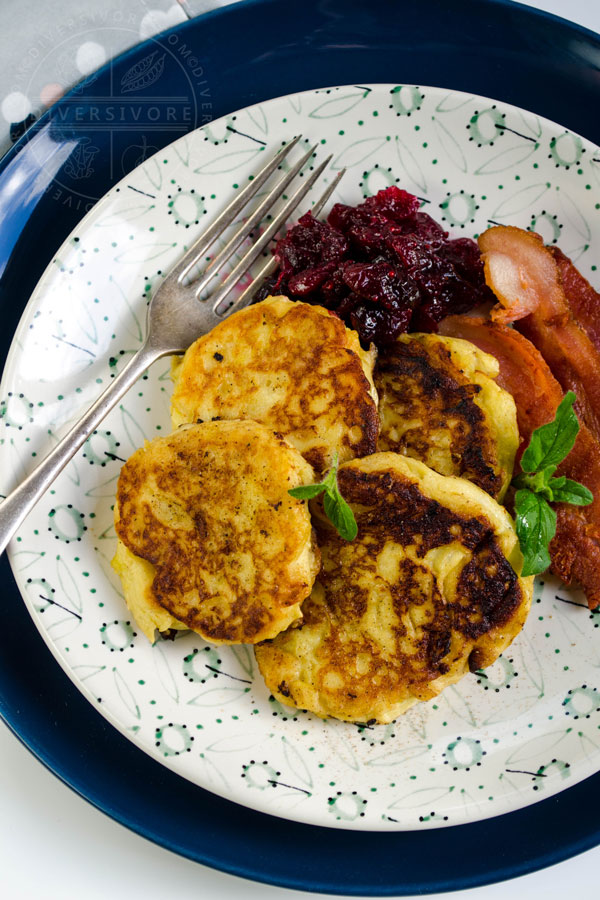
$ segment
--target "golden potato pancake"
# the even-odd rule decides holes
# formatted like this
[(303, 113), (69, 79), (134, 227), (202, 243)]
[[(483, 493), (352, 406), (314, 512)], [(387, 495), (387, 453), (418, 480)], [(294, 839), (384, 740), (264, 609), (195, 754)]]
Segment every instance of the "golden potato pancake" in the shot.
[(519, 578), (522, 558), (510, 515), (482, 490), (464, 479), (440, 475), (416, 460), (391, 453), (380, 453), (344, 464), (339, 473), (339, 487), (355, 513), (359, 530), (355, 542), (345, 542), (327, 521), (318, 502), (313, 502), (314, 519), (323, 565), (310, 598), (302, 606), (303, 620), (275, 638), (255, 647), (256, 658), (269, 689), (280, 702), (347, 721), (372, 724), (390, 722), (418, 701), (429, 700), (470, 672), (490, 665), (521, 630), (531, 603), (533, 578)]
[(420, 460), (440, 474), (460, 476), (474, 483), (498, 500), (502, 500), (512, 477), (515, 456), (519, 443), (515, 404), (512, 396), (493, 381), (499, 373), (499, 365), (496, 359), (465, 340), (428, 334), (403, 335), (379, 354), (375, 374), (375, 383), (378, 391), (381, 426), (378, 450), (395, 452)]
[(205, 336), (199, 338), (173, 366), (174, 388), (171, 410), (173, 425), (216, 419), (253, 419), (282, 434), (319, 473), (329, 468), (337, 451), (341, 461), (375, 452), (378, 431), (377, 398), (372, 379), (375, 351), (363, 351), (356, 333), (346, 328), (341, 320), (321, 307), (292, 301), (284, 297), (271, 297), (230, 316)]
[(290, 497), (288, 489), (315, 480), (312, 468), (281, 436), (252, 421), (225, 421), (185, 426), (169, 436), (157, 438), (134, 453), (120, 471), (114, 520), (120, 544), (114, 564), (122, 579), (125, 598), (141, 630), (153, 641), (155, 630), (187, 627), (214, 643), (252, 643), (274, 636), (300, 616), (301, 603), (309, 594), (319, 568), (320, 556), (315, 544), (307, 503)]

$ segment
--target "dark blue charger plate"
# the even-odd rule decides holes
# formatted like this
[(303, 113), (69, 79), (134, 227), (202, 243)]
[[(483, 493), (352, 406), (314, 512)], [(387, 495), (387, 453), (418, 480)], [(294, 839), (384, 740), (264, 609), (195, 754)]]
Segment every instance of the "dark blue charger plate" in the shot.
[[(600, 78), (594, 60), (600, 59), (600, 37), (570, 23), (505, 0), (368, 0), (250, 0), (195, 19), (131, 50), (86, 79), (36, 123), (0, 163), (0, 358), (4, 358), (23, 308), (52, 254), (96, 199), (140, 161), (186, 131), (233, 110), (275, 96), (319, 86), (371, 82), (418, 83), (480, 93), (532, 110), (600, 143)], [(600, 843), (600, 775), (525, 809), (478, 823), (430, 831), (389, 834), (338, 831), (288, 822), (243, 808), (190, 784), (145, 755), (102, 718), (59, 668), (27, 615), (5, 556), (0, 562), (3, 620), (0, 660), (0, 714), (23, 743), (63, 781), (103, 811), (140, 834), (184, 856), (237, 875), (292, 888), (355, 895), (404, 895), (466, 888), (517, 876), (568, 858)]]

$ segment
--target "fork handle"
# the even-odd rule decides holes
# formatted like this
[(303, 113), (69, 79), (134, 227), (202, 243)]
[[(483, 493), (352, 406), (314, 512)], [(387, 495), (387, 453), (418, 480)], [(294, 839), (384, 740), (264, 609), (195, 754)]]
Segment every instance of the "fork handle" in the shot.
[(88, 410), (26, 479), (0, 503), (0, 554), (4, 551), (10, 539), (26, 516), (59, 474), (111, 409), (153, 361), (166, 354), (147, 342), (136, 353), (122, 371), (110, 384)]

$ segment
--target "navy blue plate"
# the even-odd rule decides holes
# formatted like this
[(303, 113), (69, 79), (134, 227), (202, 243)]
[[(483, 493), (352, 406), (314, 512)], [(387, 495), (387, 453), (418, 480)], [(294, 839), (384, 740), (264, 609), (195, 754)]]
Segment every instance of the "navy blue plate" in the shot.
[[(241, 107), (282, 94), (321, 86), (368, 82), (420, 83), (482, 94), (525, 107), (600, 142), (598, 58), (600, 37), (564, 21), (505, 0), (404, 0), (253, 0), (204, 15), (131, 50), (84, 81), (30, 129), (0, 164), (0, 350), (3, 359), (23, 308), (50, 257), (90, 205), (138, 162), (191, 128)], [(600, 775), (526, 809), (479, 823), (431, 831), (390, 834), (337, 831), (280, 820), (231, 803), (190, 784), (152, 760), (108, 724), (81, 695), (53, 659), (24, 608), (5, 557), (0, 562), (3, 620), (0, 660), (0, 714), (23, 742), (63, 781), (116, 820), (177, 853), (234, 874), (291, 888), (355, 895), (400, 895), (466, 888), (513, 877), (560, 861), (600, 843)]]

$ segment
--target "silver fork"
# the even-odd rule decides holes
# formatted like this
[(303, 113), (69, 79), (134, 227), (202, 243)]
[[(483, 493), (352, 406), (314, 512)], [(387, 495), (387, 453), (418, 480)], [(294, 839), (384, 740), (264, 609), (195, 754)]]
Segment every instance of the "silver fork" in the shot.
[[(321, 175), (331, 160), (331, 155), (305, 178), (289, 198), (283, 193), (315, 152), (317, 145), (310, 148), (274, 186), (206, 268), (199, 280), (188, 280), (204, 254), (235, 220), (300, 140), (299, 135), (283, 147), (255, 176), (196, 241), (169, 273), (154, 294), (147, 309), (146, 340), (126, 366), (83, 416), (25, 480), (0, 503), (0, 554), (28, 513), (110, 410), (152, 363), (163, 356), (184, 352), (195, 339), (208, 332), (230, 314), (248, 305), (264, 279), (277, 266), (273, 257), (265, 261), (249, 286), (233, 300), (229, 299), (235, 286), (262, 253)], [(281, 197), (286, 200), (263, 233), (251, 246), (222, 283), (203, 301), (198, 296), (243, 242), (252, 235), (253, 231)], [(314, 215), (320, 212), (344, 174), (342, 169), (312, 207)]]

